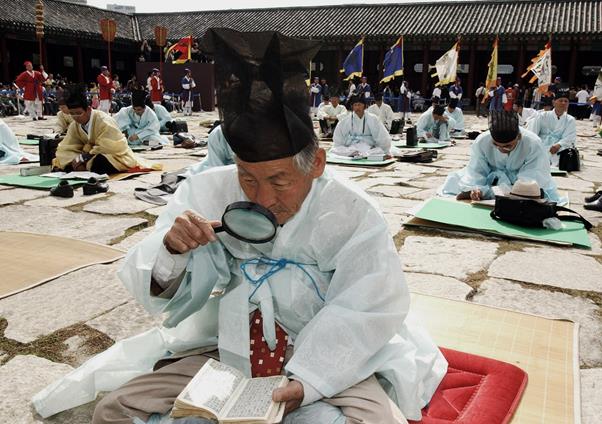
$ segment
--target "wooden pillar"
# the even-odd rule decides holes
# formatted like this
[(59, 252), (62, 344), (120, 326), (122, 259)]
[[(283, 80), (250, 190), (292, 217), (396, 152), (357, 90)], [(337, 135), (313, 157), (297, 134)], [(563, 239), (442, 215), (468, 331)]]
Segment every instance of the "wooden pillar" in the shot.
[(427, 92), (427, 88), (429, 77), (429, 72), (428, 68), (429, 66), (430, 46), (431, 44), (429, 40), (423, 44), (423, 64), (421, 84), (421, 92), (423, 93), (423, 97), (428, 98), (431, 94)]
[(42, 54), (41, 63), (44, 67), (46, 71), (47, 72), (48, 72), (46, 69), (48, 65), (47, 43), (46, 41), (47, 40), (43, 38), (42, 41)]
[(472, 99), (472, 96), (475, 90), (475, 78), (477, 78), (476, 61), (476, 40), (473, 40), (470, 45), (469, 56), (469, 67), (468, 78), (465, 86), (467, 91), (463, 97), (465, 98)]
[(515, 81), (512, 83), (516, 82), (520, 84), (521, 79), (522, 75), (526, 69), (526, 53), (525, 44), (521, 42), (519, 46), (519, 51), (518, 64), (516, 69), (515, 70)]
[(337, 54), (337, 66), (336, 73), (337, 77), (336, 79), (338, 87), (338, 90), (341, 91), (340, 95), (341, 93), (342, 95), (342, 89), (343, 89), (342, 85), (344, 76), (340, 71), (342, 69), (344, 53), (343, 52), (344, 47), (342, 43), (338, 45)]
[(574, 86), (576, 77), (577, 65), (578, 48), (575, 40), (571, 40), (571, 48), (569, 68), (569, 72), (568, 81), (569, 85)]
[(10, 77), (9, 72), (9, 56), (7, 46), (6, 39), (3, 35), (0, 39), (0, 53), (2, 56), (2, 71), (3, 81), (12, 81), (11, 75)]
[(82, 48), (80, 44), (78, 44), (76, 50), (76, 60), (77, 76), (78, 82), (84, 82), (84, 67), (83, 60), (84, 62)]

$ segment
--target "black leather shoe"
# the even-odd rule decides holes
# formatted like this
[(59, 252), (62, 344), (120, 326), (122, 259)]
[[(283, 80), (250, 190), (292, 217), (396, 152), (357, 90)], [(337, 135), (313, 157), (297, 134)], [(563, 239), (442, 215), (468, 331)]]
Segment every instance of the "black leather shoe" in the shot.
[(74, 195), (73, 187), (71, 186), (67, 180), (61, 180), (58, 185), (50, 190), (50, 195), (53, 196), (61, 197), (66, 198), (72, 198)]
[(83, 187), (83, 195), (92, 195), (100, 193), (104, 193), (108, 191), (109, 187), (107, 183), (98, 181), (95, 177), (90, 177)]
[(602, 197), (602, 190), (599, 190), (593, 195), (584, 199), (586, 203), (590, 203), (594, 202), (601, 197)]
[(584, 207), (585, 209), (590, 210), (601, 212), (602, 212), (602, 197), (599, 197), (596, 201), (585, 204)]

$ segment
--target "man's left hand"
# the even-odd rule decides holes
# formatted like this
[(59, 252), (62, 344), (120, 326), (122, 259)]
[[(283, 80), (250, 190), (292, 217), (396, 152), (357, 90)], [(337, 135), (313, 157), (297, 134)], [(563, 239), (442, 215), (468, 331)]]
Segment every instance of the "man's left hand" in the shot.
[(129, 137), (129, 141), (134, 141), (138, 140), (139, 137), (135, 134), (133, 134), (133, 135)]
[(555, 154), (559, 151), (561, 147), (560, 144), (555, 144), (550, 147), (550, 152), (551, 154)]
[(300, 407), (304, 397), (304, 389), (302, 383), (296, 380), (291, 380), (285, 387), (279, 388), (274, 390), (272, 398), (274, 402), (286, 402), (285, 407), (285, 415)]

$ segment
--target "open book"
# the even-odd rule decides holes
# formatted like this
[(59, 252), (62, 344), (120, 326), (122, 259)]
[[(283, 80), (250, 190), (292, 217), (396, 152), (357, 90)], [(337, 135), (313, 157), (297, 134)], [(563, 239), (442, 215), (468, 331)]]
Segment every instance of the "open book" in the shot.
[(278, 423), (282, 420), (285, 404), (272, 402), (272, 393), (274, 389), (285, 386), (288, 382), (287, 376), (277, 376), (257, 378), (247, 378), (238, 370), (209, 358), (207, 363), (202, 367), (176, 399), (171, 415), (174, 418), (196, 416), (211, 419), (216, 419), (221, 423), (258, 424), (267, 424)]

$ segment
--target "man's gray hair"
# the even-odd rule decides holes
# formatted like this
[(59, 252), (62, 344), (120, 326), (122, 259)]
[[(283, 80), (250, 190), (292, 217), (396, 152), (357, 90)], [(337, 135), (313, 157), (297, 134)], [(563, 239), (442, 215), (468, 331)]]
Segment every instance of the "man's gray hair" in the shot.
[(309, 175), (313, 170), (314, 166), (314, 162), (319, 146), (317, 140), (312, 140), (306, 147), (293, 156), (293, 164), (299, 171), (305, 175)]

